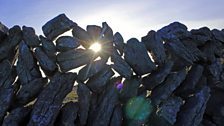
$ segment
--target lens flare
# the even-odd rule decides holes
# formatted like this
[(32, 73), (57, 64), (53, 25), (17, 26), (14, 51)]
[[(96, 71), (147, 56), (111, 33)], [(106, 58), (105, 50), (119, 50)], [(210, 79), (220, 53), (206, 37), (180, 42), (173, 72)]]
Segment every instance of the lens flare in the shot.
[(89, 49), (93, 50), (95, 52), (99, 52), (101, 49), (101, 44), (100, 44), (97, 42), (96, 42), (92, 44)]
[(118, 81), (115, 85), (118, 90), (121, 90), (123, 87), (123, 83), (119, 82)]
[(144, 121), (148, 118), (151, 113), (153, 109), (152, 104), (151, 106), (151, 102), (150, 100), (143, 97), (142, 97), (138, 96), (140, 97), (135, 97), (130, 99), (127, 103), (125, 109), (125, 113), (128, 119), (140, 121)]

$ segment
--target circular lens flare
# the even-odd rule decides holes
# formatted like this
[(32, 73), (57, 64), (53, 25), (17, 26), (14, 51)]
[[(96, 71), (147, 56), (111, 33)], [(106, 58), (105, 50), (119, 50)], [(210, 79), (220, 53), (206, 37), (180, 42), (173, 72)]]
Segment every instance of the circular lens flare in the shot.
[(133, 120), (144, 121), (148, 118), (151, 113), (153, 109), (153, 106), (151, 104), (151, 100), (147, 99), (143, 97), (137, 96), (139, 97), (134, 97), (130, 99), (129, 100), (126, 105), (125, 110), (126, 115), (128, 118), (129, 119)]
[(115, 85), (118, 90), (121, 90), (123, 87), (123, 83), (119, 82), (118, 81)]
[(99, 52), (101, 49), (101, 44), (100, 44), (97, 42), (96, 42), (92, 44), (89, 49), (93, 50), (95, 52)]

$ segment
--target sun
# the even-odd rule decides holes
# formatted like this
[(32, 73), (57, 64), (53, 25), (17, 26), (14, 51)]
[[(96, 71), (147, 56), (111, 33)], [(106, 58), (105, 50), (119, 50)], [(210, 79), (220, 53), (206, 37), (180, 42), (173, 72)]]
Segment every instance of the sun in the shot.
[(93, 50), (95, 52), (99, 52), (101, 49), (101, 44), (100, 44), (97, 42), (96, 42), (92, 44), (89, 49)]

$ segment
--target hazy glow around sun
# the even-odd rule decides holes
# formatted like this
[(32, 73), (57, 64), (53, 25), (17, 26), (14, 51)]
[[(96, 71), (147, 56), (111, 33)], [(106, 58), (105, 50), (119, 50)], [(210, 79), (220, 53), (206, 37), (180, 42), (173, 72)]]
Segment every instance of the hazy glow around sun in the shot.
[(89, 49), (93, 50), (95, 52), (99, 52), (101, 49), (101, 44), (100, 44), (97, 42), (96, 42), (92, 44)]

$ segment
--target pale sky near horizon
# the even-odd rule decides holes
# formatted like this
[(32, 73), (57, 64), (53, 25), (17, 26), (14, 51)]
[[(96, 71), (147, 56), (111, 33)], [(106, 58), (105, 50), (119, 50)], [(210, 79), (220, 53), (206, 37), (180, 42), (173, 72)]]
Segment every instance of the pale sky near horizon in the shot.
[(43, 34), (41, 28), (45, 23), (59, 14), (64, 13), (72, 20), (84, 29), (88, 25), (97, 25), (101, 26), (101, 23), (105, 21), (110, 25), (114, 32), (120, 32), (126, 41), (130, 38), (135, 37), (139, 39), (143, 36), (147, 34), (148, 31), (153, 30), (157, 30), (175, 21), (178, 21), (185, 24), (189, 29), (194, 29), (206, 26), (213, 30), (215, 28), (220, 29), (224, 29), (224, 0), (155, 0), (115, 0), (111, 1), (101, 0), (37, 0), (33, 1), (29, 0), (0, 0), (0, 22), (1, 22), (10, 28), (15, 25), (26, 26), (34, 27), (38, 35)]

